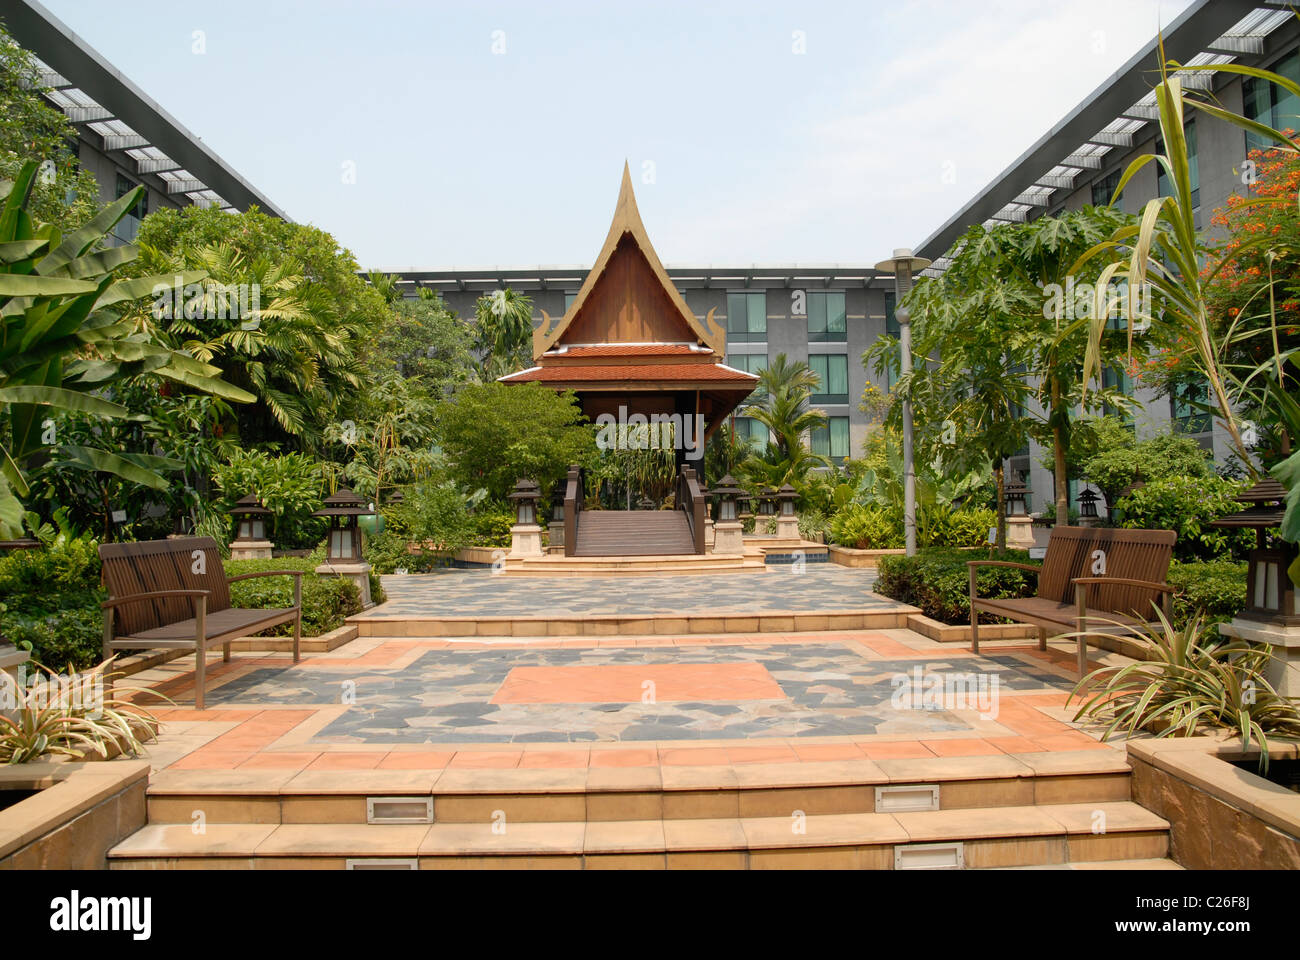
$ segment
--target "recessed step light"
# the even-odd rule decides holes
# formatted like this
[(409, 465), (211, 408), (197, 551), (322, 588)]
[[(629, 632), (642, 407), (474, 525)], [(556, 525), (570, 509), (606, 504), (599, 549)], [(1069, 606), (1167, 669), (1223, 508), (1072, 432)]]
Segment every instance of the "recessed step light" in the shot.
[(895, 859), (894, 870), (905, 870), (964, 869), (964, 844), (960, 842), (946, 842), (943, 843), (898, 845), (894, 849)]
[(940, 809), (940, 787), (936, 785), (898, 785), (875, 788), (875, 812), (882, 813), (936, 811)]
[(348, 858), (344, 869), (351, 870), (418, 870), (418, 860), (414, 858)]
[(427, 797), (367, 797), (367, 824), (414, 824), (434, 822), (433, 801), (432, 795)]

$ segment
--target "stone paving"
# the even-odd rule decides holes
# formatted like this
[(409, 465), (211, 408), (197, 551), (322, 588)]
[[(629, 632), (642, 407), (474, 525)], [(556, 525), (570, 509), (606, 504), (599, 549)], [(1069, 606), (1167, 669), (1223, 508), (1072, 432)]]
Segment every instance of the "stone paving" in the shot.
[(493, 575), (490, 571), (452, 569), (417, 575), (383, 577), (388, 602), (362, 614), (361, 618), (375, 617), (534, 616), (542, 613), (555, 618), (588, 615), (710, 615), (772, 611), (810, 613), (849, 609), (858, 610), (889, 609), (895, 602), (873, 592), (874, 571), (847, 568), (832, 564), (810, 564), (805, 567), (775, 566), (762, 572), (707, 575), (536, 577)]

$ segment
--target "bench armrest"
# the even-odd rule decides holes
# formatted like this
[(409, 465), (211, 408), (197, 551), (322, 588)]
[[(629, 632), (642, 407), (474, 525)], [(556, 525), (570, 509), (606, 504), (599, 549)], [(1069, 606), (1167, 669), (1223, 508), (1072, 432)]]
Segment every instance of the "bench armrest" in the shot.
[(157, 598), (180, 597), (206, 597), (210, 596), (210, 591), (198, 589), (171, 589), (133, 594), (112, 598), (100, 604), (100, 608), (105, 610), (114, 608), (125, 603), (140, 601)]
[(264, 571), (248, 573), (227, 578), (227, 584), (254, 578), (277, 576), (294, 576), (294, 606), (300, 608), (302, 600), (302, 580), (303, 572), (296, 570), (279, 570), (277, 571)]
[(1075, 585), (1104, 584), (1114, 584), (1143, 587), (1171, 594), (1175, 589), (1170, 584), (1131, 578), (1109, 577), (1086, 577), (1084, 578), (1075, 578), (1070, 582)]
[(1041, 566), (1009, 561), (981, 560), (967, 561), (968, 567), (972, 568), (980, 566), (991, 566), (1016, 568), (1027, 571), (1037, 573), (1041, 572)]

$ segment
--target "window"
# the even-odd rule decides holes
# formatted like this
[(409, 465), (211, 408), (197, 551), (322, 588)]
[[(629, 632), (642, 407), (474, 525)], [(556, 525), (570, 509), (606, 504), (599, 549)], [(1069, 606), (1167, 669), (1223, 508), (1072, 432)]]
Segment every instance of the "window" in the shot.
[(810, 291), (807, 300), (809, 342), (846, 342), (846, 329), (845, 296), (844, 292)]
[(811, 431), (811, 448), (813, 453), (835, 460), (842, 460), (849, 457), (849, 417), (830, 417), (826, 427), (818, 428)]
[[(122, 243), (132, 243), (136, 238), (140, 224), (147, 212), (147, 201), (148, 195), (146, 190), (141, 195), (138, 201), (117, 224), (113, 231), (113, 236)], [(125, 196), (139, 185), (120, 173), (116, 177), (116, 187), (115, 198), (120, 199)]]
[(573, 292), (565, 292), (564, 297), (564, 307), (566, 315), (576, 298), (579, 292), (575, 291)]
[(768, 367), (768, 358), (766, 354), (728, 354), (725, 361), (727, 365), (735, 369), (755, 374), (759, 374)]
[[(1197, 148), (1197, 140), (1195, 118), (1186, 122), (1184, 130), (1187, 147), (1192, 204), (1194, 209), (1200, 207), (1199, 184), (1199, 168)], [(1163, 165), (1157, 164), (1157, 183), (1159, 197), (1172, 196), (1172, 186), (1169, 182)], [(1156, 154), (1163, 154), (1165, 149), (1162, 139), (1156, 139)]]
[(1175, 385), (1171, 393), (1171, 412), (1175, 432), (1188, 434), (1205, 433), (1211, 431), (1211, 418), (1207, 411), (1208, 401), (1208, 385), (1202, 381), (1192, 381)]
[(820, 387), (809, 397), (813, 403), (844, 404), (848, 403), (848, 377), (847, 354), (814, 354), (809, 356), (809, 365), (820, 381)]
[[(897, 340), (900, 336), (900, 327), (896, 317), (895, 302), (895, 294), (885, 293), (885, 334)], [(885, 371), (885, 385), (887, 390), (891, 390), (897, 382), (900, 372), (898, 364), (891, 364)]]
[(762, 292), (747, 292), (743, 293), (729, 293), (727, 299), (727, 337), (729, 342), (763, 342), (767, 339), (766, 316), (766, 294)]
[[(1102, 386), (1107, 389), (1115, 388), (1128, 398), (1133, 396), (1134, 387), (1132, 378), (1120, 366), (1108, 366), (1102, 369)], [(1109, 404), (1104, 404), (1103, 411), (1104, 415), (1120, 417), (1131, 430), (1133, 426), (1131, 413), (1120, 409)]]
[(734, 422), (734, 433), (737, 444), (746, 444), (756, 451), (761, 453), (765, 448), (769, 440), (769, 432), (766, 426), (756, 419), (745, 417), (735, 417)]
[(1122, 174), (1122, 170), (1116, 169), (1105, 177), (1094, 182), (1091, 187), (1091, 198), (1093, 206), (1105, 206), (1111, 204), (1113, 197), (1117, 204), (1120, 198), (1115, 196), (1115, 191), (1119, 184)]
[[(1248, 77), (1243, 79), (1244, 115), (1248, 118), (1280, 131), (1300, 129), (1300, 102), (1286, 89), (1263, 80)], [(1300, 84), (1300, 52), (1293, 52), (1267, 68), (1271, 72), (1275, 73)], [(1274, 144), (1248, 131), (1246, 135), (1246, 150), (1266, 149)]]

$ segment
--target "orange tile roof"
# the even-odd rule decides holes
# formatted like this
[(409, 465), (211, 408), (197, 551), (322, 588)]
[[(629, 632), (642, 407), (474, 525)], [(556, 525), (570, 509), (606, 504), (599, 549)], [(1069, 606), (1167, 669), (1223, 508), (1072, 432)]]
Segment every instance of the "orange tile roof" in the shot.
[(562, 365), (536, 367), (500, 378), (510, 382), (598, 382), (643, 381), (732, 383), (738, 386), (752, 387), (759, 379), (756, 375), (731, 369), (719, 363), (664, 363), (660, 364), (599, 365)]
[(630, 344), (610, 343), (608, 344), (593, 344), (556, 347), (546, 353), (545, 357), (573, 357), (656, 356), (690, 355), (695, 356), (713, 356), (713, 350), (706, 348), (696, 348), (689, 344), (662, 343), (654, 344)]

